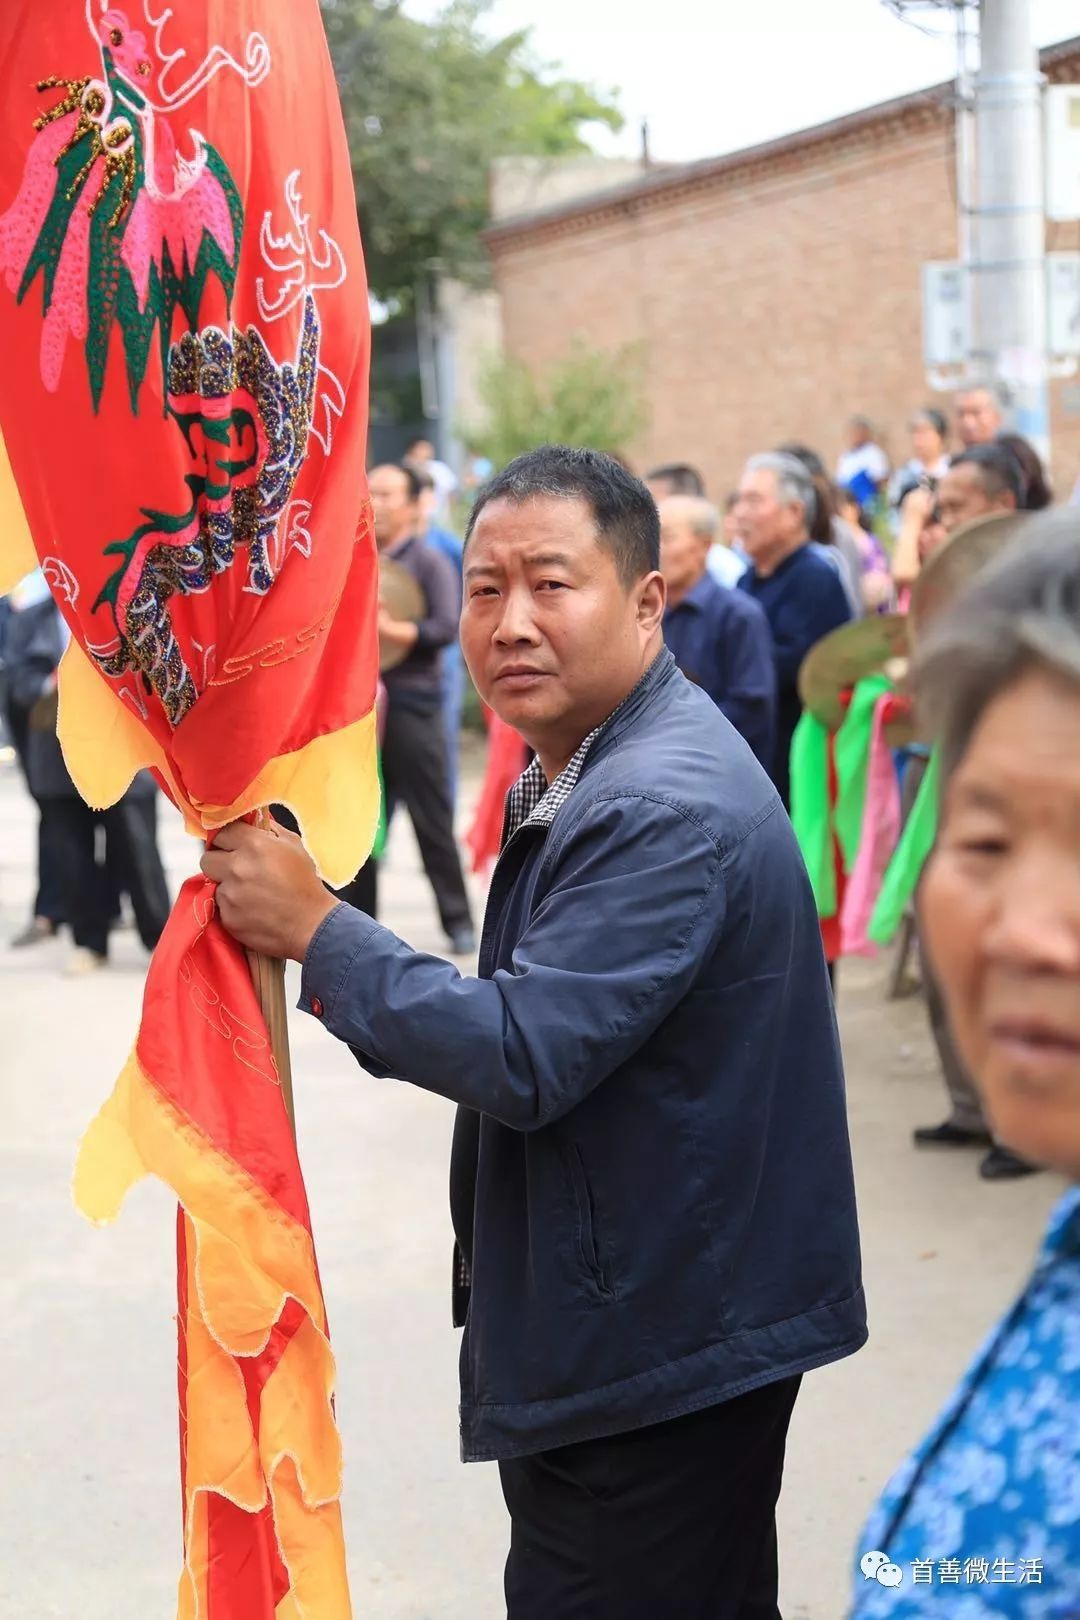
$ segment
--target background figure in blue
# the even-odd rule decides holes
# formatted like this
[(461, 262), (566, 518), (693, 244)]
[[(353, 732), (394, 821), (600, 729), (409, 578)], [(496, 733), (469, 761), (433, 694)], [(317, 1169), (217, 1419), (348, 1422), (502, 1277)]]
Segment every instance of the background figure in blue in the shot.
[(706, 499), (674, 495), (660, 504), (661, 566), (668, 592), (663, 626), (664, 640), (686, 677), (702, 688), (749, 744), (759, 761), (769, 770), (775, 754), (776, 714), (776, 681), (770, 628), (762, 607), (745, 595), (718, 582), (709, 571), (708, 560), (720, 526), (718, 510)]
[(817, 642), (854, 616), (839, 573), (810, 544), (809, 523), (815, 504), (815, 486), (804, 464), (787, 453), (769, 453), (750, 458), (740, 482), (735, 511), (740, 536), (751, 565), (736, 587), (754, 598), (764, 610), (772, 632), (777, 683), (777, 725), (776, 746), (770, 774), (786, 806), (790, 797), (790, 754), (792, 738), (802, 712), (797, 675), (806, 656)]
[(873, 426), (865, 416), (858, 415), (851, 418), (847, 427), (847, 448), (837, 462), (836, 481), (841, 487), (851, 491), (862, 507), (872, 506), (889, 479), (890, 466), (888, 457), (880, 445), (875, 442)]
[[(442, 649), (441, 685), (443, 713), (446, 731), (447, 759), (451, 805), (456, 807), (461, 728), (465, 687), (465, 672), (459, 641), (456, 637)], [(463, 573), (463, 542), (457, 535), (436, 521), (437, 493), (432, 475), (420, 467), (413, 467), (421, 487), (419, 502), (422, 535), (427, 544), (447, 558), (454, 567), (460, 591)]]

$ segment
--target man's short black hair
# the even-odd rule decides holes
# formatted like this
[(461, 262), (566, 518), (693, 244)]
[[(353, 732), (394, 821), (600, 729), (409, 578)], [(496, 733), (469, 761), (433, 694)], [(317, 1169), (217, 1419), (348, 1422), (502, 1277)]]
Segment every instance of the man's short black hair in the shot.
[(704, 479), (696, 467), (686, 463), (671, 463), (653, 468), (645, 477), (648, 483), (663, 481), (670, 484), (670, 495), (686, 495), (703, 498), (706, 494)]
[[(385, 466), (401, 472), (406, 479), (409, 501), (416, 502), (425, 490), (434, 487), (432, 478), (425, 472), (416, 468), (407, 462), (380, 462), (375, 466)], [(376, 471), (374, 466), (371, 471)]]
[(519, 504), (537, 496), (584, 500), (594, 515), (599, 543), (613, 553), (621, 580), (627, 586), (660, 567), (660, 526), (656, 505), (644, 484), (608, 455), (593, 450), (554, 446), (545, 446), (519, 456), (489, 482), (480, 493), (471, 512), (465, 536), (466, 545), (484, 508), (494, 500), (507, 500)]
[(993, 441), (971, 447), (956, 455), (949, 464), (953, 468), (968, 465), (978, 470), (980, 484), (987, 498), (994, 499), (1007, 491), (1013, 495), (1017, 509), (1024, 508), (1025, 482), (1022, 466), (1013, 451), (999, 442)]

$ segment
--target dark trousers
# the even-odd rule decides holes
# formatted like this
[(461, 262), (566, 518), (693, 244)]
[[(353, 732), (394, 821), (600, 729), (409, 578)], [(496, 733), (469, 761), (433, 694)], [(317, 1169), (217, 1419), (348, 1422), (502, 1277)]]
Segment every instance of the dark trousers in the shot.
[(800, 1380), (793, 1377), (701, 1412), (613, 1437), (580, 1443), (500, 1464), (503, 1492), (513, 1522), (505, 1580), (508, 1620), (779, 1620), (775, 1509), (780, 1489), (787, 1432)]
[(42, 814), (57, 852), (64, 905), (76, 944), (103, 956), (107, 954), (110, 924), (116, 904), (107, 866), (97, 860), (97, 828), (102, 825), (112, 852), (113, 874), (130, 896), (140, 938), (147, 950), (153, 950), (165, 926), (170, 907), (168, 889), (156, 841), (156, 801), (127, 798), (104, 812), (95, 812), (77, 797), (60, 797), (42, 800)]
[[(39, 805), (39, 816), (37, 840), (37, 879), (38, 885), (33, 908), (33, 917), (46, 919), (56, 925), (63, 923), (65, 918), (60, 877), (60, 860), (53, 831)], [(27, 776), (27, 755), (29, 736), (29, 721), (27, 711), (11, 706), (5, 715), (20, 766)]]
[[(360, 910), (374, 919), (377, 914), (377, 886), (378, 862), (370, 856), (356, 875), (340, 889), (334, 889), (329, 885), (325, 885), (338, 899)], [(275, 821), (299, 836), (299, 825), (291, 811), (280, 805), (273, 805), (271, 808)]]
[(375, 919), (377, 914), (378, 862), (370, 856), (354, 878), (341, 889), (334, 891), (337, 898)]
[(152, 951), (157, 945), (171, 911), (171, 900), (157, 841), (158, 798), (156, 794), (128, 797), (104, 813), (107, 852), (112, 847), (116, 852), (115, 873), (121, 887), (129, 894), (140, 939), (147, 950)]
[(39, 805), (39, 817), (37, 847), (38, 851), (38, 887), (34, 905), (34, 917), (46, 919), (55, 925), (59, 925), (66, 921), (62, 884), (60, 878), (62, 855), (58, 852), (56, 837)]
[(473, 924), (458, 848), (454, 837), (443, 710), (437, 700), (431, 707), (412, 707), (392, 695), (388, 704), (382, 751), (382, 766), (388, 813), (399, 801), (405, 804), (414, 828), (424, 868), (433, 890), (442, 926), (448, 934)]

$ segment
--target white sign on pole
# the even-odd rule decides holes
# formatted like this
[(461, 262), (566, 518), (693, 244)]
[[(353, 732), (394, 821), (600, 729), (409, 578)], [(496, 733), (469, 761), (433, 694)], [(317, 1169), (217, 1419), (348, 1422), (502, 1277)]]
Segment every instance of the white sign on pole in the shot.
[(923, 343), (925, 364), (929, 368), (962, 366), (968, 354), (970, 324), (967, 279), (964, 269), (957, 261), (933, 261), (922, 265), (923, 296)]
[(1048, 350), (1053, 357), (1080, 355), (1080, 253), (1059, 251), (1047, 255)]
[[(924, 360), (928, 370), (962, 367), (968, 357), (970, 297), (969, 274), (958, 261), (932, 261), (922, 266)], [(1052, 360), (1080, 357), (1080, 252), (1056, 251), (1046, 255), (1047, 289), (1047, 353)]]
[(1055, 85), (1047, 88), (1045, 95), (1046, 123), (1046, 209), (1048, 218), (1055, 221), (1080, 220), (1080, 85)]

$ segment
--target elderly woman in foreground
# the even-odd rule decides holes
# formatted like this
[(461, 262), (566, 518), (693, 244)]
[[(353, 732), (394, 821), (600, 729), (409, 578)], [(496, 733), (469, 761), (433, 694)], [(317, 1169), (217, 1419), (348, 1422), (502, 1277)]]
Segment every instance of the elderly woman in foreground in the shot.
[(1072, 1185), (1053, 1215), (1041, 1255), (1023, 1295), (989, 1338), (930, 1435), (891, 1480), (856, 1549), (856, 1620), (908, 1620), (924, 1614), (970, 1620), (1004, 1616), (1056, 1620), (1080, 1616), (1080, 1059), (1080, 516), (1064, 513), (1040, 522), (932, 631), (920, 659), (920, 695), (941, 750), (942, 798), (939, 841), (927, 871), (921, 902), (924, 937), (942, 985), (955, 1041), (980, 1090), (997, 1138), (1016, 1152), (1065, 1176)]

